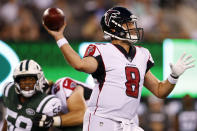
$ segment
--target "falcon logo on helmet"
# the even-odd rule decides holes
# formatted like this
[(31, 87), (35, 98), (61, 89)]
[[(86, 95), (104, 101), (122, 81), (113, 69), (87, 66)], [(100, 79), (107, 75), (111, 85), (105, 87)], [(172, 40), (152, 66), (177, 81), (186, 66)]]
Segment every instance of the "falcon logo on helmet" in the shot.
[(105, 22), (108, 27), (111, 19), (112, 18), (117, 18), (118, 16), (119, 14), (120, 16), (120, 12), (116, 10), (108, 10), (105, 14)]

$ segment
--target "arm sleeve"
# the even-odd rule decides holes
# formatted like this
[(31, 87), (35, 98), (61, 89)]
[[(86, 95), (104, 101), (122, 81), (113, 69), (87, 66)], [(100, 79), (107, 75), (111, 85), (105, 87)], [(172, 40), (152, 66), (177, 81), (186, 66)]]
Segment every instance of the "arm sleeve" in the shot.
[(84, 88), (84, 96), (85, 100), (89, 100), (92, 93), (92, 89), (85, 86), (81, 86)]
[(85, 52), (84, 57), (92, 56), (95, 57), (100, 55), (100, 53), (97, 47), (95, 46), (97, 45), (90, 44), (87, 48)]
[(105, 70), (103, 69), (105, 69), (103, 61), (101, 55), (100, 55), (96, 57), (97, 63), (98, 61), (98, 66), (96, 71), (93, 73), (92, 72), (92, 76), (98, 80), (100, 80), (105, 77), (102, 76), (105, 74)]
[(50, 116), (54, 116), (60, 113), (61, 111), (62, 105), (60, 99), (59, 99), (55, 97), (54, 97), (48, 101), (44, 107), (43, 111), (41, 112), (43, 113)]
[(154, 66), (154, 61), (150, 52), (147, 50), (148, 56), (147, 64), (146, 73)]
[(14, 83), (15, 82), (10, 82), (6, 83), (3, 87), (3, 96), (2, 94), (3, 102), (4, 106), (9, 106), (7, 104), (8, 96), (10, 89), (13, 89), (11, 87), (15, 88), (13, 87)]
[(56, 92), (52, 94), (54, 94), (60, 98), (63, 99), (70, 97), (70, 96), (76, 87), (77, 83), (75, 81), (68, 77), (63, 77), (65, 78), (62, 78), (55, 83), (53, 87), (53, 92)]
[(89, 85), (84, 83), (77, 80), (71, 79), (73, 78), (67, 78), (70, 79), (75, 83), (71, 84), (74, 85), (76, 88), (78, 84), (79, 86), (83, 87), (84, 91), (84, 96), (85, 100), (89, 100), (90, 96), (92, 92), (92, 88), (94, 88)]
[(101, 54), (100, 53), (96, 45), (91, 44), (91, 46), (90, 44), (86, 50), (84, 57), (88, 57), (89, 56), (93, 57), (97, 60), (98, 64), (97, 70), (96, 71), (92, 73), (93, 78), (96, 78), (99, 83), (102, 83), (104, 77), (103, 77), (105, 74), (104, 65)]

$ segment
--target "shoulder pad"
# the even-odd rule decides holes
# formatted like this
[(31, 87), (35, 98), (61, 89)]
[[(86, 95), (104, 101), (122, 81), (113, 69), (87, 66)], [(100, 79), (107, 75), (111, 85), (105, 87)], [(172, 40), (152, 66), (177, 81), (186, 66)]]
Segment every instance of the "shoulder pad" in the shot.
[(46, 104), (44, 104), (42, 108), (43, 108), (41, 111), (41, 112), (50, 116), (52, 116), (56, 115), (60, 112), (61, 112), (62, 105), (60, 99), (57, 99), (59, 98), (52, 96), (54, 97), (51, 97), (48, 101), (47, 99)]

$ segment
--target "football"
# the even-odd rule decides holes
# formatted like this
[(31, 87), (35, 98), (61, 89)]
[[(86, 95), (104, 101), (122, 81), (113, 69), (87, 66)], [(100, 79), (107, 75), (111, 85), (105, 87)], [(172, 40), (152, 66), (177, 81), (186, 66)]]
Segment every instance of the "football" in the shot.
[(43, 24), (47, 26), (50, 30), (57, 31), (64, 25), (64, 20), (65, 16), (62, 10), (58, 8), (49, 8), (45, 10), (42, 17), (43, 23)]

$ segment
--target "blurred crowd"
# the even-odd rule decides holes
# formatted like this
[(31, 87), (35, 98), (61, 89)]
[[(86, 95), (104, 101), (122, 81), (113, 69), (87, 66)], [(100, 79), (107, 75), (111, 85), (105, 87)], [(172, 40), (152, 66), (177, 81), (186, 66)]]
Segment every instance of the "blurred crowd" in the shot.
[[(139, 110), (138, 109), (139, 123), (140, 127), (141, 127), (146, 131), (197, 131), (197, 99), (192, 98), (190, 95), (186, 95), (181, 99), (164, 99), (166, 100), (156, 98), (155, 96), (142, 97), (142, 98)], [(3, 106), (1, 96), (0, 99), (0, 131), (3, 124), (3, 121), (5, 113)]]
[(162, 100), (164, 99), (158, 99), (158, 98), (154, 96), (150, 96), (147, 98), (143, 98), (142, 101), (140, 109), (138, 113), (139, 114), (140, 126), (146, 131), (197, 131), (197, 101), (189, 95), (187, 94), (181, 99), (168, 99)]
[(126, 7), (132, 11), (139, 19), (139, 26), (143, 27), (145, 32), (144, 39), (145, 41), (154, 42), (162, 42), (166, 38), (180, 38), (197, 39), (197, 14), (196, 16), (197, 8), (197, 0), (0, 0), (0, 39), (4, 40), (25, 41), (46, 40), (51, 39), (47, 33), (42, 26), (42, 15), (45, 9), (51, 7), (57, 7), (61, 8), (64, 12), (66, 16), (66, 20), (68, 25), (65, 34), (69, 40), (75, 40), (98, 41), (103, 41), (103, 34), (100, 27), (100, 19), (106, 10), (114, 6), (120, 5)]

